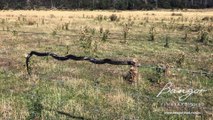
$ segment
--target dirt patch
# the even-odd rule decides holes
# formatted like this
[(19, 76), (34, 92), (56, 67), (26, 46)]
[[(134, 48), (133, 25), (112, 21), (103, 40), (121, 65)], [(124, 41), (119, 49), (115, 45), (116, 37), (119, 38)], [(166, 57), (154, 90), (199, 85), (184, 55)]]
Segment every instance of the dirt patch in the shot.
[(9, 59), (5, 58), (0, 58), (0, 67), (2, 68), (3, 67), (7, 67), (11, 65), (11, 61)]
[(5, 58), (0, 58), (0, 68), (3, 69), (9, 70), (10, 69), (17, 69), (17, 66), (19, 66), (19, 63), (11, 59)]

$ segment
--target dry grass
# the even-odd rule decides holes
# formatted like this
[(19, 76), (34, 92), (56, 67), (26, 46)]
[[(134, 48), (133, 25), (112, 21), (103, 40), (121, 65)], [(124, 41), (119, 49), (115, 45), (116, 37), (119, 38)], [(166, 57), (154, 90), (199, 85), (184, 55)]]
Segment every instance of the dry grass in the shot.
[[(196, 115), (166, 115), (162, 113), (168, 109), (157, 105), (163, 102), (177, 102), (177, 95), (170, 95), (157, 99), (156, 95), (168, 81), (172, 81), (177, 86), (186, 88), (190, 86), (192, 81), (194, 88), (212, 88), (212, 76), (195, 75), (189, 74), (185, 71), (180, 71), (172, 70), (169, 78), (154, 69), (143, 67), (139, 68), (139, 84), (135, 85), (131, 85), (124, 81), (122, 77), (130, 68), (126, 66), (96, 65), (85, 62), (79, 62), (73, 61), (61, 62), (45, 57), (43, 58), (33, 57), (30, 64), (32, 68), (32, 77), (27, 75), (24, 56), (32, 50), (53, 52), (62, 55), (70, 54), (83, 55), (102, 58), (125, 59), (131, 59), (136, 58), (142, 64), (150, 64), (155, 65), (164, 64), (175, 67), (179, 66), (184, 69), (201, 70), (213, 72), (212, 48), (213, 44), (212, 20), (202, 20), (206, 17), (211, 18), (213, 15), (213, 10), (208, 10), (168, 11), (165, 10), (153, 11), (0, 11), (0, 90), (1, 94), (0, 99), (0, 119), (31, 119), (39, 117), (42, 119), (70, 119), (70, 115), (94, 119), (195, 119)], [(196, 103), (203, 102), (205, 106), (212, 107), (212, 91), (200, 96), (195, 95), (190, 99), (186, 101)], [(154, 31), (155, 41), (149, 41), (151, 27), (154, 27)], [(202, 43), (197, 41), (200, 37), (201, 31), (208, 32), (207, 36), (202, 39)], [(104, 33), (100, 34), (100, 28), (107, 32), (107, 39), (103, 40)], [(112, 14), (116, 14), (118, 20), (114, 21), (109, 20)], [(209, 114), (203, 113), (204, 119), (212, 119)], [(166, 39), (165, 38), (169, 39), (169, 47), (164, 47)], [(56, 112), (56, 110), (71, 114), (62, 115)], [(126, 25), (128, 27), (128, 31), (124, 37)], [(92, 45), (88, 47), (81, 47), (90, 44), (90, 41)], [(186, 32), (188, 37), (183, 40)], [(180, 107), (174, 110), (181, 110)], [(44, 33), (42, 34), (32, 34), (34, 33)], [(85, 40), (84, 43), (80, 40)], [(100, 15), (103, 17), (101, 20)]]

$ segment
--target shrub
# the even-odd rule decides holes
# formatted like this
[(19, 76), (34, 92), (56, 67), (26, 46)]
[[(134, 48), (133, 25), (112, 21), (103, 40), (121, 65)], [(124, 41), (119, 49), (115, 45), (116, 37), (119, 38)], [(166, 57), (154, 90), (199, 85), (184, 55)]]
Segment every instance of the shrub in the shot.
[(29, 117), (28, 115), (27, 120), (32, 120), (41, 119), (42, 117), (42, 112), (44, 108), (42, 104), (43, 97), (41, 95), (40, 91), (36, 90), (32, 92), (31, 93), (31, 94), (27, 96), (30, 101), (27, 106), (28, 107)]
[(35, 25), (36, 23), (36, 21), (29, 20), (27, 23), (27, 25)]
[(15, 37), (17, 34), (18, 34), (16, 30), (13, 30), (12, 32)]
[(56, 36), (57, 35), (57, 31), (55, 30), (53, 30), (52, 33), (53, 36)]
[(104, 20), (104, 16), (103, 15), (99, 15), (95, 18), (99, 21), (100, 21)]
[(171, 16), (183, 16), (182, 13), (172, 13)]
[(116, 14), (113, 14), (109, 17), (111, 21), (116, 21), (118, 18)]
[(164, 46), (165, 48), (169, 48), (169, 36), (167, 34), (165, 40), (165, 45)]
[(96, 30), (93, 28), (91, 28), (87, 26), (86, 26), (82, 28), (81, 32), (80, 41), (80, 46), (85, 50), (83, 51), (87, 54), (91, 54), (93, 52), (91, 51), (96, 52), (97, 52), (98, 45), (96, 41), (95, 42), (94, 37)]
[(42, 21), (42, 25), (46, 24), (45, 23), (45, 19), (43, 17)]
[(55, 18), (57, 17), (53, 14), (50, 14), (50, 18)]
[(207, 16), (201, 19), (204, 21), (212, 21), (213, 23), (213, 17), (212, 17)]
[(104, 42), (106, 42), (110, 33), (109, 34), (109, 30), (105, 30), (103, 33), (101, 41), (102, 40)]
[(155, 39), (155, 28), (153, 27), (152, 26), (149, 32), (149, 39), (147, 40), (151, 41), (154, 41)]
[(127, 43), (127, 37), (130, 29), (129, 24), (125, 24), (123, 28), (123, 32), (124, 42)]
[(69, 24), (71, 23), (64, 23), (62, 26), (62, 30), (69, 30)]
[(5, 24), (5, 19), (2, 19), (1, 24)]
[(181, 39), (186, 42), (187, 42), (188, 38), (188, 34), (189, 33), (185, 32), (184, 37)]
[(198, 36), (197, 41), (203, 43), (207, 43), (208, 39), (208, 32), (205, 31), (201, 31)]
[(197, 52), (201, 51), (200, 50), (198, 45), (196, 45), (195, 50)]
[(177, 67), (182, 67), (184, 63), (185, 59), (185, 55), (186, 54), (182, 53), (176, 58), (178, 58), (176, 62), (177, 63)]
[(195, 24), (197, 25), (194, 25), (190, 27), (190, 31), (195, 32), (201, 31), (202, 30), (202, 26), (199, 24)]
[(103, 27), (100, 27), (100, 34), (104, 33), (103, 32)]

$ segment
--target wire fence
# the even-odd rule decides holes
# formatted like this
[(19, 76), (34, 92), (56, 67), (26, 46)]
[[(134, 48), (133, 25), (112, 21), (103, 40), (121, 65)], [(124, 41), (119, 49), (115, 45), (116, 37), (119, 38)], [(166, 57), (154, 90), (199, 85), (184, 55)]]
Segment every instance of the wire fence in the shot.
[(166, 66), (158, 65), (154, 65), (148, 64), (150, 65), (145, 65), (139, 64), (138, 67), (147, 68), (156, 69), (154, 70), (159, 69), (159, 71), (166, 71), (164, 70), (169, 69), (173, 71), (181, 72), (181, 71), (186, 73), (189, 74), (194, 75), (192, 76), (196, 75), (199, 75), (204, 76), (213, 77), (213, 72), (209, 71), (199, 70), (193, 70), (181, 68), (174, 67), (166, 68)]

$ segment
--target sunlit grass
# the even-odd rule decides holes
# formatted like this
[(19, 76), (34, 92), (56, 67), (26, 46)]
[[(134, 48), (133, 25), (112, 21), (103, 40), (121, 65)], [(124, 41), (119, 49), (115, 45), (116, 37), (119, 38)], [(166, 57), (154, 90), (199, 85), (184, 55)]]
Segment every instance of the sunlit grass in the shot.
[[(183, 69), (200, 70), (213, 72), (212, 56), (213, 34), (212, 26), (213, 21), (209, 20), (203, 20), (204, 17), (212, 17), (212, 10), (190, 10), (186, 12), (178, 11), (161, 11), (56, 11), (0, 11), (0, 94), (0, 118), (17, 120), (22, 119), (69, 119), (73, 117), (83, 117), (87, 119), (190, 119), (199, 118), (194, 115), (183, 116), (177, 115), (165, 115), (163, 112), (168, 109), (157, 105), (163, 102), (178, 102), (178, 95), (167, 95), (161, 98), (155, 98), (158, 93), (168, 81), (172, 81), (177, 87), (190, 88), (190, 87), (211, 89), (213, 85), (212, 80), (212, 75), (208, 76), (197, 74), (188, 73), (185, 71), (171, 70), (171, 75), (167, 77), (157, 72), (155, 68), (147, 67), (146, 66), (139, 68), (139, 84), (131, 85), (121, 77), (129, 70), (129, 66), (96, 65), (86, 62), (81, 62), (71, 61), (61, 62), (54, 60), (50, 57), (32, 57), (30, 64), (32, 68), (32, 76), (27, 75), (25, 63), (25, 54), (33, 50), (44, 52), (53, 52), (62, 55), (71, 54), (89, 56), (99, 58), (108, 58), (125, 60), (138, 59), (142, 65), (154, 65), (167, 64), (171, 67), (180, 67)], [(197, 103), (202, 102), (208, 107), (212, 107), (212, 91), (208, 91), (208, 93), (192, 96), (192, 100)], [(199, 34), (201, 30), (208, 32), (204, 42), (198, 42)], [(114, 13), (118, 18), (112, 22), (109, 17)], [(151, 32), (154, 36), (154, 40), (150, 41), (150, 28), (155, 27)], [(163, 47), (166, 43), (166, 37), (168, 35), (169, 47)], [(209, 120), (212, 116), (205, 113), (203, 117)], [(103, 40), (103, 35), (107, 30), (107, 38)], [(91, 46), (81, 47), (91, 43)], [(180, 60), (183, 54), (185, 60)], [(103, 19), (96, 19), (102, 15)], [(100, 28), (104, 29), (101, 35)], [(188, 37), (184, 39), (186, 32)], [(83, 44), (81, 40), (86, 40)]]

